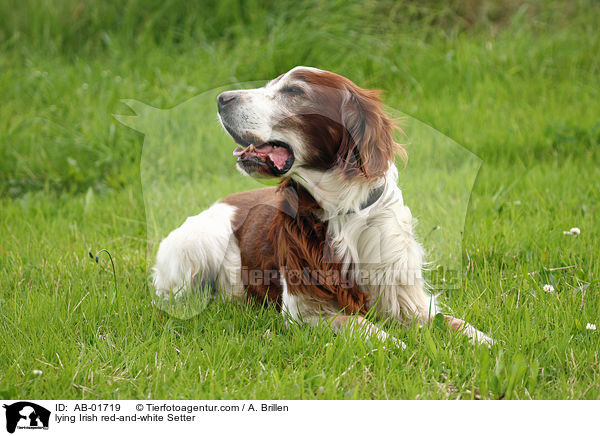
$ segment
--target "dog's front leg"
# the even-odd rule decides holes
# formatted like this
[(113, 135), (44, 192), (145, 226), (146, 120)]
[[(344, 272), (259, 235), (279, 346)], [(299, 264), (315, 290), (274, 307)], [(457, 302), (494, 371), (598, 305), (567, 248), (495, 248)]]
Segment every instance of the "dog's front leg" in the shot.
[(461, 319), (456, 318), (448, 315), (445, 315), (444, 317), (450, 329), (465, 335), (471, 339), (474, 344), (485, 344), (489, 346), (493, 345), (494, 341), (493, 339), (484, 333), (478, 330), (468, 323)]
[(292, 323), (301, 324), (309, 323), (314, 325), (323, 320), (327, 321), (333, 330), (337, 332), (347, 328), (352, 336), (359, 336), (365, 339), (376, 337), (382, 342), (390, 341), (396, 346), (403, 349), (406, 349), (406, 344), (402, 341), (392, 336), (363, 317), (359, 315), (348, 315), (336, 313), (332, 314), (330, 310), (322, 310), (314, 311), (315, 304), (305, 305), (303, 301), (303, 297), (290, 294), (285, 279), (282, 282), (283, 291), (282, 298), (282, 314), (288, 325)]
[(366, 319), (362, 316), (358, 315), (343, 315), (339, 314), (332, 317), (330, 326), (336, 331), (346, 328), (348, 328), (353, 336), (358, 335), (366, 339), (375, 336), (382, 342), (390, 341), (399, 348), (406, 349), (406, 344), (402, 341), (389, 334)]

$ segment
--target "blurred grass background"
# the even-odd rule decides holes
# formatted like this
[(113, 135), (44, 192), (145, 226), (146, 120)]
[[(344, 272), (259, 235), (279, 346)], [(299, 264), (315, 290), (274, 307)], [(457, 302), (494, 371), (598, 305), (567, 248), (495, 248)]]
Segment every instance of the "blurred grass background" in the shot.
[[(600, 195), (600, 3), (593, 0), (314, 1), (147, 1), (5, 0), (0, 3), (0, 377), (0, 397), (11, 398), (495, 398), (600, 398), (600, 335), (586, 328), (587, 323), (600, 323), (600, 268), (598, 226)], [(149, 252), (140, 174), (143, 135), (120, 124), (112, 115), (133, 113), (120, 100), (133, 98), (159, 108), (168, 109), (211, 89), (236, 83), (270, 79), (300, 63), (334, 71), (363, 86), (384, 89), (384, 103), (428, 124), (476, 154), (484, 161), (472, 194), (463, 238), (464, 289), (441, 297), (455, 312), (502, 342), (488, 354), (436, 329), (389, 329), (408, 344), (410, 353), (377, 353), (362, 360), (365, 345), (335, 340), (327, 330), (285, 329), (279, 314), (271, 310), (255, 312), (221, 304), (188, 322), (167, 317), (150, 305), (146, 256)], [(231, 168), (218, 186), (213, 178), (200, 194), (202, 207), (244, 183)], [(88, 249), (109, 248), (116, 259), (118, 295), (112, 306), (112, 273), (87, 258)], [(562, 233), (575, 225), (583, 231), (577, 239)], [(557, 292), (544, 293), (543, 285), (552, 284)], [(41, 367), (44, 376), (31, 375)]]
[(597, 29), (598, 3), (593, 1), (408, 1), (264, 1), (133, 1), (125, 2), (4, 0), (0, 5), (0, 142), (0, 193), (14, 197), (29, 191), (85, 192), (88, 187), (118, 189), (134, 181), (141, 140), (132, 133), (118, 127), (111, 114), (121, 110), (118, 99), (134, 97), (157, 107), (167, 108), (209, 89), (236, 82), (269, 79), (296, 65), (311, 65), (341, 73), (362, 85), (387, 89), (386, 103), (434, 126), (486, 160), (499, 158), (530, 162), (546, 152), (598, 141), (597, 85), (599, 41)]

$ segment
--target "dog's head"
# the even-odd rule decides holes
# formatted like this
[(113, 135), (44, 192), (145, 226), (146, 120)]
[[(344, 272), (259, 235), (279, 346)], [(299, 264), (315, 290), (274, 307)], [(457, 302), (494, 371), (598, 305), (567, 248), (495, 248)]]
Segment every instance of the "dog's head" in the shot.
[(273, 80), (262, 88), (222, 92), (218, 97), (218, 111), (221, 122), (225, 129), (240, 146), (233, 153), (237, 158), (237, 166), (243, 173), (258, 177), (281, 177), (293, 174), (303, 168), (320, 171), (338, 171), (344, 178), (370, 180), (382, 177), (392, 161), (397, 147), (393, 137), (393, 122), (383, 113), (378, 91), (361, 89), (345, 77), (326, 71), (305, 67), (297, 67)]

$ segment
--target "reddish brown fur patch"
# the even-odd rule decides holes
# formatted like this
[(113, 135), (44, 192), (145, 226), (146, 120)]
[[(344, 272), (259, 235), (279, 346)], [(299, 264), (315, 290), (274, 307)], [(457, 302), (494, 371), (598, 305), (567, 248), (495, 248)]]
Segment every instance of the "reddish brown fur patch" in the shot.
[(293, 77), (314, 86), (313, 92), (309, 94), (310, 104), (315, 110), (316, 114), (303, 113), (294, 117), (289, 121), (297, 129), (302, 131), (307, 143), (313, 145), (314, 151), (307, 165), (316, 169), (328, 169), (338, 165), (348, 177), (361, 176), (368, 180), (383, 176), (389, 165), (394, 159), (395, 153), (400, 152), (404, 159), (405, 154), (401, 147), (394, 141), (394, 131), (396, 127), (390, 118), (385, 115), (382, 109), (378, 90), (362, 89), (346, 78), (330, 72), (306, 70), (298, 70), (293, 73)]
[(319, 300), (336, 302), (346, 313), (364, 313), (366, 309), (367, 297), (353, 281), (346, 281), (342, 273), (342, 265), (334, 258), (333, 251), (327, 241), (327, 225), (319, 220), (315, 215), (320, 209), (316, 202), (305, 189), (288, 179), (284, 179), (278, 188), (267, 188), (235, 194), (226, 198), (224, 202), (237, 207), (238, 211), (234, 219), (234, 232), (240, 248), (242, 264), (242, 277), (249, 296), (262, 301), (280, 303), (281, 291), (279, 271), (283, 270), (289, 284), (288, 289), (292, 295), (307, 294)]
[(282, 199), (276, 188), (272, 187), (232, 194), (223, 200), (223, 202), (235, 206), (237, 210), (232, 226), (240, 249), (242, 268), (242, 281), (247, 290), (248, 296), (261, 302), (274, 303), (279, 304), (281, 298), (282, 290), (280, 283), (278, 260), (272, 244), (266, 237), (270, 230)]

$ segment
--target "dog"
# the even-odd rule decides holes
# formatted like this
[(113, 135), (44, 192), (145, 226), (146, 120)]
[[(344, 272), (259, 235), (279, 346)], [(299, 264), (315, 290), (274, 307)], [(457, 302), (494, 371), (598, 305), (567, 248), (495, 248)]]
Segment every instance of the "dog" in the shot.
[[(308, 67), (296, 67), (259, 88), (224, 92), (217, 96), (218, 117), (223, 127), (238, 146), (233, 152), (238, 170), (247, 177), (279, 179), (277, 186), (233, 194), (196, 216), (190, 217), (160, 243), (152, 281), (157, 295), (166, 298), (186, 294), (201, 284), (210, 284), (226, 298), (240, 300), (252, 299), (277, 305), (288, 324), (315, 324), (324, 320), (335, 330), (347, 328), (354, 334), (388, 340), (404, 348), (405, 344), (371, 322), (366, 314), (382, 319), (392, 319), (404, 324), (417, 323), (425, 326), (439, 312), (435, 297), (429, 294), (423, 276), (424, 252), (413, 232), (413, 219), (397, 184), (396, 155), (407, 156), (394, 139), (395, 124), (383, 111), (378, 91), (362, 89), (346, 78), (335, 73)], [(492, 344), (492, 339), (463, 320), (444, 315), (448, 328), (466, 334), (475, 343)]]

